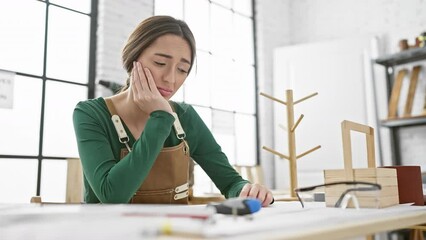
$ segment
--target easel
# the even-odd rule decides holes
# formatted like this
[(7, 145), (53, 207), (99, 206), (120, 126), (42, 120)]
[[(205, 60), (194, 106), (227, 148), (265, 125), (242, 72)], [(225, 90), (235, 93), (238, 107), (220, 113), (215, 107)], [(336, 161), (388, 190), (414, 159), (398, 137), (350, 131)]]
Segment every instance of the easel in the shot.
[(294, 105), (295, 105), (314, 96), (318, 94), (317, 92), (300, 99), (296, 101), (293, 100), (293, 91), (289, 89), (290, 90), (286, 90), (286, 101), (281, 100), (273, 97), (264, 93), (259, 94), (263, 96), (287, 106), (287, 127), (288, 147), (289, 157), (273, 149), (263, 146), (263, 149), (272, 153), (282, 158), (289, 160), (290, 170), (290, 189), (291, 187), (290, 195), (290, 199), (284, 199), (287, 200), (297, 200), (294, 190), (298, 186), (297, 179), (297, 162), (296, 160), (322, 147), (319, 145), (299, 155), (296, 155), (296, 150), (295, 131), (297, 127), (300, 123), (304, 116), (303, 113), (297, 120), (294, 124)]

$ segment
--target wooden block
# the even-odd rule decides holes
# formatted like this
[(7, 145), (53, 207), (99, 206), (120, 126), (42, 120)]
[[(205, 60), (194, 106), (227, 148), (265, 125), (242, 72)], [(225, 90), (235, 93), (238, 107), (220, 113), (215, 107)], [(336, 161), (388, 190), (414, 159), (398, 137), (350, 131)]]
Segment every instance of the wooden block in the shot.
[[(360, 169), (352, 169), (355, 182), (356, 181), (363, 181), (388, 185), (396, 185), (397, 172), (393, 169), (375, 168), (364, 168)], [(342, 181), (351, 181), (347, 179), (345, 174), (348, 173), (344, 170), (324, 170), (324, 177), (325, 183), (328, 183)], [(380, 179), (379, 183), (377, 179)]]
[(83, 202), (83, 175), (81, 163), (80, 159), (67, 159), (67, 175), (66, 196), (66, 203), (79, 203)]
[[(379, 191), (361, 191), (355, 192), (356, 197), (357, 196), (364, 197), (378, 196), (383, 197), (394, 196), (396, 192), (397, 194), (398, 192), (398, 186), (394, 185), (396, 186), (385, 186)], [(329, 196), (335, 197), (339, 197), (343, 191), (347, 190), (350, 187), (340, 186), (332, 186), (334, 187), (329, 187), (325, 189), (325, 193)]]
[(342, 177), (328, 178), (326, 178), (324, 179), (325, 183), (339, 182), (346, 181), (346, 179), (343, 175)]
[(393, 118), (397, 118), (398, 100), (399, 102), (400, 93), (403, 81), (404, 78), (407, 73), (407, 69), (403, 69), (398, 72), (398, 73), (394, 84), (392, 90), (389, 102), (388, 118), (390, 119)]
[(391, 177), (385, 178), (376, 178), (372, 177), (368, 178), (358, 178), (355, 180), (360, 181), (373, 183), (380, 184), (382, 187), (387, 186), (397, 186), (398, 184), (397, 178), (396, 176), (393, 178), (389, 178)]
[[(375, 163), (374, 133), (374, 129), (368, 126), (344, 120), (341, 125), (344, 157), (344, 169), (336, 169), (324, 170), (324, 182), (328, 183), (344, 181), (355, 181), (372, 183), (381, 185), (382, 189), (374, 191), (351, 191), (350, 193), (358, 198), (360, 207), (385, 207), (398, 204), (398, 191), (397, 184), (398, 184), (396, 171), (380, 168), (376, 168)], [(366, 136), (367, 152), (368, 168), (353, 169), (352, 164), (352, 154), (350, 134), (350, 130), (364, 133)], [(335, 185), (325, 188), (325, 198), (327, 206), (334, 206), (339, 197), (347, 190), (352, 188), (356, 188), (359, 186), (342, 184), (343, 185)], [(401, 82), (405, 73), (404, 71), (400, 71), (398, 75), (399, 82)]]
[[(398, 193), (398, 186), (382, 186), (382, 189), (378, 192), (378, 196), (383, 197), (397, 196), (399, 195), (395, 193)], [(376, 193), (371, 191), (360, 191), (356, 193), (356, 196), (361, 197), (372, 197), (376, 196)]]
[(414, 98), (418, 80), (419, 73), (421, 69), (421, 67), (419, 64), (418, 66), (414, 66), (413, 69), (410, 80), (409, 89), (406, 100), (405, 109), (404, 107), (404, 112), (403, 116), (406, 117), (412, 116), (411, 115)]
[(41, 198), (40, 196), (33, 196), (32, 198), (31, 196), (30, 203), (42, 203)]
[(358, 198), (359, 203), (361, 207), (362, 206), (368, 208), (375, 208), (375, 207), (379, 208), (383, 208), (396, 205), (400, 202), (399, 201), (398, 195), (392, 195), (392, 196), (376, 198), (371, 197), (367, 198)]
[[(380, 184), (382, 189), (378, 191), (364, 191), (352, 192), (351, 194), (355, 195), (359, 201), (360, 208), (381, 208), (395, 205), (399, 203), (397, 172), (395, 169), (375, 168), (362, 168), (360, 169), (350, 169), (353, 173), (354, 181), (359, 181)], [(336, 185), (325, 188), (325, 197), (327, 206), (333, 206), (344, 191), (355, 186), (345, 185)], [(324, 170), (324, 179), (325, 183), (344, 181), (351, 181), (347, 179), (347, 170), (341, 169), (339, 170), (334, 169), (330, 170)], [(350, 203), (347, 207), (354, 207)]]
[(396, 177), (396, 170), (380, 168), (363, 168), (359, 169), (354, 169), (354, 174), (356, 178), (365, 177)]
[[(325, 179), (338, 178), (342, 178), (342, 174), (343, 170), (341, 169), (328, 169), (330, 170), (325, 170), (323, 171)], [(344, 179), (345, 179), (344, 175), (343, 178)]]

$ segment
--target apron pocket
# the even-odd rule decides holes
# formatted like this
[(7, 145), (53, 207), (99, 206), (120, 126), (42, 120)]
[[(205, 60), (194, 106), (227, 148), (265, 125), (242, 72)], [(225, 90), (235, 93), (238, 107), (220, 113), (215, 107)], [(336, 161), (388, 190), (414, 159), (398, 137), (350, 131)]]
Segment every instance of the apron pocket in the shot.
[(188, 198), (187, 196), (182, 198), (179, 195), (179, 199), (175, 199), (175, 189), (167, 189), (163, 190), (157, 190), (141, 191), (137, 191), (134, 195), (130, 201), (130, 203), (152, 204), (188, 204)]

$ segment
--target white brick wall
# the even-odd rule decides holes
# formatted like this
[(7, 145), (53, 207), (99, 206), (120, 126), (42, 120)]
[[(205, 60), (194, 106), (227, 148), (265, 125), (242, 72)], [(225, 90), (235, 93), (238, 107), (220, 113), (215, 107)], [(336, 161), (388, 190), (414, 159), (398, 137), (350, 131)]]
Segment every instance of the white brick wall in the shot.
[[(108, 80), (123, 84), (127, 78), (127, 74), (122, 66), (121, 59), (121, 53), (129, 35), (142, 20), (153, 15), (154, 10), (154, 0), (99, 0), (98, 13), (97, 51), (97, 56), (96, 77), (97, 81), (101, 80)], [(99, 96), (103, 96), (111, 94), (102, 87), (98, 87), (96, 95)]]

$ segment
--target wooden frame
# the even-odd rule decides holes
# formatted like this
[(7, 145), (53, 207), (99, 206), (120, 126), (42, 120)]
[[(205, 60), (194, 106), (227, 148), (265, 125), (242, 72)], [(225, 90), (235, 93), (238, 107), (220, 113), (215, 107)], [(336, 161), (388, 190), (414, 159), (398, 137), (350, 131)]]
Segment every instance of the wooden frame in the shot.
[(345, 120), (341, 122), (342, 138), (344, 158), (344, 166), (346, 173), (346, 178), (349, 182), (355, 180), (354, 175), (352, 161), (352, 154), (351, 139), (350, 130), (366, 134), (367, 159), (368, 163), (368, 168), (376, 168), (375, 157), (374, 129), (372, 127), (349, 121)]
[[(344, 181), (352, 181), (369, 182), (382, 185), (382, 189), (378, 192), (376, 196), (360, 193), (356, 193), (360, 207), (364, 207), (381, 208), (395, 205), (399, 203), (397, 176), (396, 169), (386, 168), (376, 168), (375, 157), (374, 130), (372, 127), (345, 120), (341, 122), (344, 163), (344, 169), (334, 169), (324, 170), (324, 182), (328, 183)], [(351, 131), (361, 132), (365, 134), (366, 138), (367, 155), (368, 167), (354, 169), (352, 162)], [(334, 205), (345, 189), (341, 188), (330, 187), (325, 189), (325, 194), (326, 206), (334, 206)], [(355, 205), (349, 205), (349, 207), (353, 207)]]

